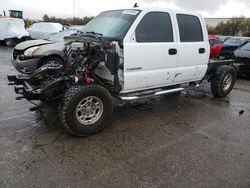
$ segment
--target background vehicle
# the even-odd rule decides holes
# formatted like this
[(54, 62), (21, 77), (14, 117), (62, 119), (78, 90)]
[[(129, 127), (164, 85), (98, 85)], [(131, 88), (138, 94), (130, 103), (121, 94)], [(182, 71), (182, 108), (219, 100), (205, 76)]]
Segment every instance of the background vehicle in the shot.
[(35, 70), (41, 66), (48, 63), (52, 63), (53, 62), (55, 64), (64, 63), (64, 59), (63, 58), (65, 46), (64, 41), (64, 37), (69, 36), (73, 34), (75, 34), (80, 30), (73, 29), (70, 29), (66, 30), (56, 34), (45, 40), (32, 40), (26, 41), (21, 43), (16, 46), (15, 47), (13, 51), (12, 63), (15, 68), (21, 73), (26, 74), (31, 74)]
[(249, 42), (243, 46), (235, 51), (234, 53), (235, 57), (235, 60), (237, 64), (239, 69), (238, 70), (238, 75), (241, 76), (245, 77), (250, 78), (250, 42)]
[(23, 20), (22, 19), (10, 18), (0, 18), (0, 41), (4, 41), (4, 43), (8, 46), (12, 47), (13, 46), (17, 43), (27, 39), (28, 37), (29, 39), (29, 34), (25, 28), (25, 25)]
[(232, 38), (228, 40), (224, 43), (220, 52), (219, 58), (222, 59), (233, 59), (234, 57), (234, 51), (238, 48), (242, 46), (248, 42), (250, 41), (250, 38), (238, 37), (234, 37), (236, 38)]
[(218, 59), (219, 57), (220, 52), (223, 45), (223, 41), (218, 38), (218, 36), (214, 35), (209, 35), (210, 52), (210, 56), (209, 59)]
[(223, 40), (223, 43), (232, 38), (234, 38), (234, 36), (225, 36), (219, 35), (218, 37), (222, 42)]
[[(23, 11), (17, 10), (9, 10), (9, 16), (9, 17), (14, 18), (23, 19)], [(7, 18), (8, 16), (6, 16), (6, 12), (4, 11), (3, 10), (3, 15), (0, 15), (0, 18), (4, 17)]]
[(113, 97), (123, 100), (136, 100), (142, 98), (156, 96), (181, 91), (198, 87), (201, 82), (206, 79), (211, 82), (211, 89), (214, 96), (219, 97), (226, 97), (233, 88), (236, 78), (236, 69), (231, 65), (231, 61), (220, 61), (209, 63), (209, 44), (205, 20), (198, 14), (156, 8), (117, 10), (103, 12), (88, 23), (84, 28), (83, 36), (67, 37), (67, 47), (65, 52), (66, 66), (47, 64), (39, 68), (30, 76), (21, 76), (9, 75), (7, 80), (16, 85), (15, 92), (22, 95), (17, 99), (25, 98), (29, 100), (40, 100), (60, 103), (59, 111), (63, 126), (68, 133), (79, 136), (89, 136), (99, 132), (109, 125), (113, 109)]
[(60, 23), (44, 22), (40, 22), (38, 23), (34, 23), (31, 27), (27, 29), (30, 34), (30, 36), (34, 39), (46, 39), (54, 35), (55, 34), (60, 32), (64, 30), (64, 28)]

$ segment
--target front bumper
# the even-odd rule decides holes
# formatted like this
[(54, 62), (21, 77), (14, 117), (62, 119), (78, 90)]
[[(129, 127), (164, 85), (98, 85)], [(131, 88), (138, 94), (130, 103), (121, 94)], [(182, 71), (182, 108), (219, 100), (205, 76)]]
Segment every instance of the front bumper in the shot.
[(250, 64), (240, 64), (238, 65), (239, 69), (239, 73), (250, 73)]
[(19, 76), (13, 75), (7, 75), (8, 80), (10, 85), (15, 85), (14, 89), (16, 94), (22, 95), (16, 98), (19, 99), (20, 99), (24, 98), (28, 100), (39, 100), (40, 98), (41, 93), (40, 90), (36, 90), (31, 87), (29, 83), (29, 76), (23, 75), (17, 75)]
[(37, 68), (39, 62), (41, 58), (40, 57), (29, 59), (24, 60), (20, 60), (18, 56), (15, 60), (12, 56), (12, 61), (11, 59), (12, 64), (17, 70), (18, 71), (23, 74), (32, 74)]

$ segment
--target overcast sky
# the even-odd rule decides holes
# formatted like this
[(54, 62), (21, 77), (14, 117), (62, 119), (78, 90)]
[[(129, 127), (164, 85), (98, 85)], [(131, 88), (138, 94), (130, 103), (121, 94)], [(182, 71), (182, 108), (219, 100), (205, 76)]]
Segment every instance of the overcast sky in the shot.
[[(225, 17), (242, 16), (250, 17), (250, 0), (75, 0), (75, 14), (77, 17), (90, 16), (95, 16), (100, 12), (106, 10), (120, 8), (131, 8), (136, 1), (141, 7), (147, 6), (151, 6), (158, 7), (156, 6), (164, 7), (172, 9), (181, 9), (191, 11), (195, 11), (201, 13), (205, 17)], [(24, 11), (24, 17), (27, 18), (40, 19), (44, 14), (48, 14), (49, 16), (66, 17), (73, 17), (73, 0), (10, 0), (0, 0), (0, 11), (4, 10), (15, 9)]]

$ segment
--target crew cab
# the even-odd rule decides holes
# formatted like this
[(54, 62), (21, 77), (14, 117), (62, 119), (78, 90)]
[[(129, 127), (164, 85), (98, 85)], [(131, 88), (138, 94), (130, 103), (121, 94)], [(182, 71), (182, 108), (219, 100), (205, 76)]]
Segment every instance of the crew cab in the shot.
[(205, 21), (199, 14), (171, 10), (160, 8), (151, 8), (141, 9), (132, 9), (114, 10), (102, 12), (85, 26), (82, 37), (67, 37), (65, 57), (67, 64), (63, 67), (59, 65), (51, 64), (44, 65), (27, 77), (10, 75), (8, 77), (9, 82), (16, 85), (15, 92), (22, 95), (18, 99), (25, 98), (29, 100), (58, 101), (60, 105), (60, 115), (63, 126), (68, 133), (79, 136), (89, 136), (100, 132), (110, 123), (109, 119), (113, 110), (113, 98), (124, 100), (136, 100), (142, 98), (156, 96), (194, 88), (199, 86), (204, 79), (211, 81), (211, 89), (214, 96), (219, 97), (226, 97), (233, 88), (236, 78), (236, 68), (232, 66), (231, 61), (217, 61), (209, 62), (210, 49)]

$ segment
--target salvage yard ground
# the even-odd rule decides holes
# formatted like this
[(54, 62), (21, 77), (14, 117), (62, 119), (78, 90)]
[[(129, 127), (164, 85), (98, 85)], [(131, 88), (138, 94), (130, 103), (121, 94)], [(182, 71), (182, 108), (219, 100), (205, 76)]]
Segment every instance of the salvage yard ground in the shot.
[(196, 91), (185, 92), (178, 95), (172, 95), (125, 104), (120, 102), (116, 105), (112, 123), (108, 129), (98, 135), (87, 138), (77, 138), (67, 135), (59, 125), (57, 117), (57, 107), (53, 105), (48, 105), (36, 112), (30, 112), (29, 108), (34, 106), (25, 100), (16, 101), (13, 86), (7, 85), (6, 74), (16, 73), (10, 62), (11, 49), (0, 46), (0, 187), (117, 187), (250, 187), (250, 81), (244, 80), (238, 80), (234, 90), (226, 99), (216, 99), (211, 96), (208, 83)]

